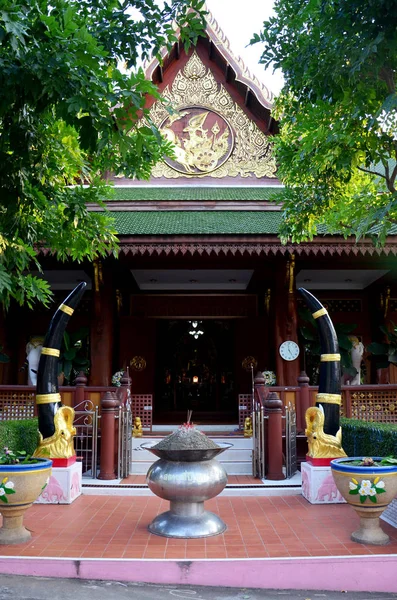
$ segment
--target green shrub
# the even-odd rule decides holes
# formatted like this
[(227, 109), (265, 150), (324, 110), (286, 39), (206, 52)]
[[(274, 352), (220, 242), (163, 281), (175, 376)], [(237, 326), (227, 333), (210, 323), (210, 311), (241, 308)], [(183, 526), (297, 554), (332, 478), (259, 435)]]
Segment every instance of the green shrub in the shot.
[(341, 418), (342, 434), (342, 446), (348, 456), (378, 456), (383, 457), (392, 455), (397, 457), (397, 424), (387, 423), (369, 422), (345, 418)]
[(38, 421), (36, 417), (31, 419), (19, 420), (0, 421), (0, 448), (8, 447), (11, 451), (26, 451), (29, 455), (33, 453), (37, 447), (39, 439), (38, 432)]

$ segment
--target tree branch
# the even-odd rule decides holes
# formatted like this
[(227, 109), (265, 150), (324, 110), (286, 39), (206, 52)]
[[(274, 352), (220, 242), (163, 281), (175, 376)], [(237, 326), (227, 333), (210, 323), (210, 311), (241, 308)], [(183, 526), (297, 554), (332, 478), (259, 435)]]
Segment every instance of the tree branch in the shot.
[(385, 174), (379, 173), (380, 172), (370, 170), (363, 167), (358, 166), (357, 168), (361, 171), (364, 172), (371, 174), (377, 175), (385, 179), (387, 179)]

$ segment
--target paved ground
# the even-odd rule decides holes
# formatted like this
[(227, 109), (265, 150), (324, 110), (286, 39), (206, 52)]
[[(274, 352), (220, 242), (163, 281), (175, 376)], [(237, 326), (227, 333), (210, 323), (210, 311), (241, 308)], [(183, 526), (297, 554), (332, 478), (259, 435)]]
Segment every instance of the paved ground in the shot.
[[(197, 539), (171, 539), (150, 534), (147, 526), (158, 514), (169, 509), (169, 502), (156, 497), (83, 495), (70, 505), (50, 505), (36, 504), (27, 511), (24, 521), (25, 526), (32, 532), (31, 541), (13, 546), (2, 546), (0, 556), (36, 557), (126, 559), (193, 559), (306, 557), (392, 555), (397, 554), (397, 529), (385, 523), (381, 527), (391, 536), (391, 543), (386, 546), (368, 546), (350, 541), (350, 535), (358, 526), (359, 518), (348, 504), (312, 505), (301, 496), (233, 497), (218, 497), (206, 502), (206, 509), (217, 513), (227, 525), (227, 532), (213, 537)], [(97, 576), (103, 575), (98, 571)]]
[(41, 578), (36, 577), (4, 576), (0, 575), (0, 600), (71, 600), (136, 600), (282, 600), (390, 600), (397, 600), (397, 594), (367, 593), (324, 592), (304, 590), (299, 591), (289, 590), (278, 591), (272, 590), (244, 589), (232, 588), (140, 584), (82, 580)]

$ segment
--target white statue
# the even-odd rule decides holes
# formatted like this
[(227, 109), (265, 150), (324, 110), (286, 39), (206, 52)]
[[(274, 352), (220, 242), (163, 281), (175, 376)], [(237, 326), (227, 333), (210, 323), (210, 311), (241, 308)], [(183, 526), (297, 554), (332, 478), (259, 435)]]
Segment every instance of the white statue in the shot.
[(36, 386), (37, 382), (37, 373), (41, 351), (42, 350), (44, 338), (42, 337), (32, 337), (26, 346), (26, 350), (28, 366), (28, 386)]
[(352, 343), (351, 353), (352, 365), (357, 371), (356, 375), (352, 377), (348, 383), (350, 385), (361, 385), (361, 366), (363, 354), (365, 349), (363, 343), (355, 336), (348, 336)]

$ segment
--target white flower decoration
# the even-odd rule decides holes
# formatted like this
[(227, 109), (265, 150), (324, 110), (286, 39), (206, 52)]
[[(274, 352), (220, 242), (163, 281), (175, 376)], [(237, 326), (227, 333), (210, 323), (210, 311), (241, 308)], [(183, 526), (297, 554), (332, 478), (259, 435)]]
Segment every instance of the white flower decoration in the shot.
[(349, 485), (350, 490), (356, 490), (358, 486), (358, 485), (354, 483), (351, 481), (350, 480)]
[(14, 489), (14, 483), (11, 481), (9, 481), (5, 483), (4, 487), (8, 489)]
[(376, 487), (379, 488), (380, 488), (384, 489), (385, 487), (385, 482), (383, 481), (378, 481), (380, 482), (376, 483)]
[(369, 480), (363, 480), (361, 483), (361, 488), (368, 490), (371, 489), (372, 485), (371, 481)]
[(376, 489), (374, 488), (372, 488), (368, 491), (368, 495), (371, 496), (375, 496), (376, 494)]
[(359, 490), (359, 494), (362, 496), (367, 496), (369, 492), (368, 490), (362, 487)]
[(3, 488), (0, 488), (0, 496), (5, 495), (6, 492), (5, 491)]

